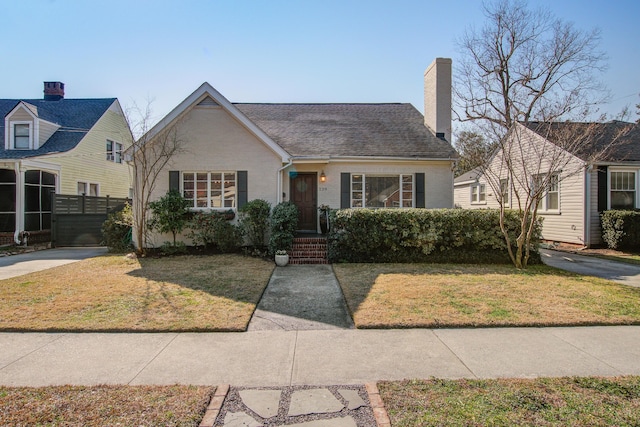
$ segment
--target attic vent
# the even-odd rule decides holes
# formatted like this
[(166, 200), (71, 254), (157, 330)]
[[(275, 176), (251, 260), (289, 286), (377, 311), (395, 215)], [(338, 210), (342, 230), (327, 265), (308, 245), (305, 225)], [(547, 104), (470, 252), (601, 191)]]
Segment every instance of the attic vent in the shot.
[(445, 133), (443, 132), (436, 132), (436, 137), (440, 139), (445, 139)]
[(207, 97), (201, 101), (198, 105), (201, 106), (216, 106), (220, 105), (216, 102), (210, 97)]

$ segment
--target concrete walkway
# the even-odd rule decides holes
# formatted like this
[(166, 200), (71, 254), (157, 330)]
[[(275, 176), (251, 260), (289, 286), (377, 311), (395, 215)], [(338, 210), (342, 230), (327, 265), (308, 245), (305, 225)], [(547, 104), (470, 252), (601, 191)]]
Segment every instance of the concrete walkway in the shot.
[(0, 333), (0, 384), (8, 386), (38, 386), (72, 384), (84, 385), (107, 384), (232, 384), (236, 386), (269, 386), (363, 384), (380, 380), (398, 380), (408, 378), (479, 378), (601, 375), (640, 375), (640, 326), (601, 327), (454, 329), (265, 331), (238, 333), (149, 333), (127, 334), (89, 333)]
[(55, 267), (104, 254), (108, 251), (106, 247), (75, 247), (73, 248), (58, 248), (42, 250), (4, 257), (0, 257), (0, 280), (18, 276)]
[(273, 330), (304, 330), (347, 329), (355, 327), (349, 313), (341, 289), (330, 265), (288, 265), (284, 267), (276, 267), (265, 291), (248, 326), (248, 331)]
[(589, 275), (599, 277), (617, 282), (623, 284), (636, 287), (640, 287), (640, 265), (636, 265), (588, 256), (580, 255), (568, 252), (545, 249), (539, 249), (544, 263), (550, 266), (585, 275)]

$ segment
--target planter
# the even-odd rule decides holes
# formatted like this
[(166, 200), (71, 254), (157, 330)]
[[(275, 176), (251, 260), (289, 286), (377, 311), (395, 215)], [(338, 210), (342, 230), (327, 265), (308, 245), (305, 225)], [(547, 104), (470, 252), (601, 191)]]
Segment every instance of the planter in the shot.
[(275, 255), (275, 262), (277, 266), (285, 266), (288, 264), (289, 260), (289, 255), (287, 254), (283, 254), (285, 255)]

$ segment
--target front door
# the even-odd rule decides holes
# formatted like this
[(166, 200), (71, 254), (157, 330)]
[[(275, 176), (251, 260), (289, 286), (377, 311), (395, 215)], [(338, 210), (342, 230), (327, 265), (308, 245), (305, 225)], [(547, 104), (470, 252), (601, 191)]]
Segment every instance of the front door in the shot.
[(297, 207), (299, 211), (298, 231), (315, 232), (317, 231), (317, 173), (292, 173), (290, 176), (290, 199)]

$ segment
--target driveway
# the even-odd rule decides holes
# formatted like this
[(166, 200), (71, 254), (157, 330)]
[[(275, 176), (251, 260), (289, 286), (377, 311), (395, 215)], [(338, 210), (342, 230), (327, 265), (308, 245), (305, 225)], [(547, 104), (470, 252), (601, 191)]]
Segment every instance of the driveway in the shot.
[(93, 257), (105, 254), (108, 251), (106, 247), (75, 247), (73, 248), (58, 248), (36, 251), (22, 254), (3, 257), (0, 258), (0, 280), (22, 275), (55, 267)]
[(640, 265), (635, 265), (588, 256), (580, 255), (567, 252), (544, 249), (540, 249), (541, 256), (544, 263), (550, 266), (573, 272), (580, 274), (599, 277), (611, 280), (619, 283), (636, 287), (640, 287)]

